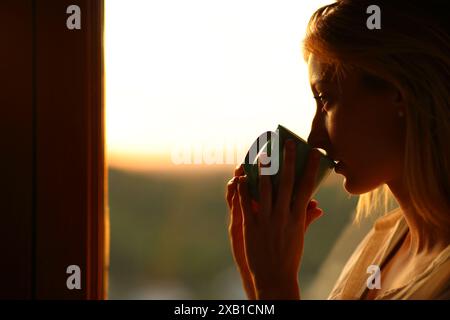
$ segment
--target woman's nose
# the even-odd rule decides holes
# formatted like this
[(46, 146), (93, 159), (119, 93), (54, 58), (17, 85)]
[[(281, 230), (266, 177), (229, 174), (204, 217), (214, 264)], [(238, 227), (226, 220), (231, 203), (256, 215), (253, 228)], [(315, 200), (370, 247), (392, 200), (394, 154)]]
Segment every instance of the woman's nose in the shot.
[(324, 144), (320, 142), (321, 140), (320, 138), (319, 140), (318, 134), (312, 130), (308, 137), (308, 139), (307, 141), (310, 146), (314, 148), (322, 148), (321, 144)]
[(311, 128), (311, 131), (309, 135), (307, 140), (308, 144), (314, 148), (320, 148), (324, 149), (326, 147), (328, 139), (328, 135), (326, 129), (324, 125), (320, 119), (316, 116), (313, 121)]

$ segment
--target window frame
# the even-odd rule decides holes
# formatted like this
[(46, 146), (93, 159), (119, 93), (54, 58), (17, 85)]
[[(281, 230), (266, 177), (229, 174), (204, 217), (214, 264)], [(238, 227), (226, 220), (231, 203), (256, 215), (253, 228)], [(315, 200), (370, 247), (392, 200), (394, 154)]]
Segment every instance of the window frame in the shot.
[[(6, 258), (0, 269), (7, 280), (2, 283), (0, 294), (1, 298), (40, 299), (106, 299), (109, 255), (109, 215), (107, 203), (107, 168), (105, 158), (103, 35), (103, 0), (57, 0), (6, 0), (1, 2), (0, 19), (3, 26), (1, 33), (9, 39), (8, 49), (0, 53), (1, 60), (8, 62), (0, 81), (3, 88), (9, 88), (2, 94), (1, 103), (7, 111), (0, 121), (3, 133), (0, 141), (5, 147), (8, 188), (3, 206), (5, 214), (1, 229), (2, 233), (2, 251)], [(66, 8), (74, 3), (81, 8), (81, 30), (69, 30), (66, 25)], [(66, 273), (68, 265), (79, 265), (81, 272), (81, 289), (68, 289), (66, 282), (70, 274)]]

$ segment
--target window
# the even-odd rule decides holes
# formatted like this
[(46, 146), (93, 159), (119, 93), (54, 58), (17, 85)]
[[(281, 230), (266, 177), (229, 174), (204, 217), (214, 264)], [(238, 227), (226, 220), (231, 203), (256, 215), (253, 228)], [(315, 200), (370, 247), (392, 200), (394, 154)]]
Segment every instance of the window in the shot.
[[(112, 1), (105, 3), (105, 37), (107, 148), (109, 164), (109, 187), (111, 223), (110, 299), (228, 299), (245, 298), (239, 276), (233, 263), (227, 233), (228, 214), (224, 198), (225, 185), (238, 161), (257, 135), (282, 123), (306, 137), (315, 108), (307, 77), (307, 66), (303, 61), (300, 45), (309, 17), (320, 4), (306, 1), (218, 1), (200, 0), (140, 1), (135, 0), (126, 2)], [(301, 277), (304, 297), (324, 297), (327, 286), (317, 293), (305, 289), (315, 281), (322, 263), (348, 220), (356, 199), (348, 199), (340, 186), (343, 182), (334, 175), (317, 196), (324, 210), (342, 212), (315, 224), (307, 234), (315, 248), (307, 244)], [(327, 285), (337, 276), (334, 270)]]

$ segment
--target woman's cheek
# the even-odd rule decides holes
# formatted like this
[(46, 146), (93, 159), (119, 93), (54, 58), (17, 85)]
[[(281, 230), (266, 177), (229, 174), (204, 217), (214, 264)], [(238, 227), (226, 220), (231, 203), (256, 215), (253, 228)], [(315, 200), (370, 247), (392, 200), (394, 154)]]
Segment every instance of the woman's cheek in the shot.
[(347, 138), (346, 137), (348, 130), (348, 126), (345, 122), (345, 118), (341, 117), (340, 111), (331, 110), (333, 111), (328, 112), (327, 117), (326, 125), (330, 141), (331, 141), (334, 152), (338, 155), (340, 154), (342, 150), (340, 150), (346, 143)]
[(350, 114), (341, 111), (342, 109), (337, 108), (329, 113), (327, 120), (327, 128), (334, 155), (345, 163), (351, 164), (358, 159), (358, 155), (364, 148), (363, 135), (360, 128), (361, 123)]

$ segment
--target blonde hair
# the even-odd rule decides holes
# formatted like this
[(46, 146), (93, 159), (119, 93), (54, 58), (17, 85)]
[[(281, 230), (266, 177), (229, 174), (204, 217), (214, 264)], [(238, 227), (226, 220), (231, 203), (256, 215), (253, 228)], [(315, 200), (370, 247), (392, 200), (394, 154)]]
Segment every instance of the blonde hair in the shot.
[[(406, 126), (404, 170), (404, 181), (413, 205), (424, 221), (440, 228), (450, 230), (450, 149), (448, 145), (450, 138), (450, 37), (446, 11), (433, 0), (422, 1), (412, 0), (378, 0), (377, 4), (381, 10), (381, 29), (369, 30), (366, 26), (367, 13), (366, 8), (373, 2), (364, 0), (340, 0), (317, 10), (310, 19), (304, 44), (305, 59), (312, 53), (334, 68), (337, 75), (350, 68), (356, 68), (397, 88), (405, 100), (408, 107), (404, 114)], [(385, 184), (370, 192), (361, 195), (357, 206), (356, 219), (368, 215), (378, 207), (387, 208), (393, 197)]]

